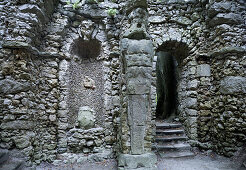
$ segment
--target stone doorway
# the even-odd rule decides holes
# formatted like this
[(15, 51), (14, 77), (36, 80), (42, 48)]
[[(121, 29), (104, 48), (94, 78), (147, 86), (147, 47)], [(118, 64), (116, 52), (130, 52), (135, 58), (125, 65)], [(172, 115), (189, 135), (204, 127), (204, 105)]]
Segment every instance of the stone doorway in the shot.
[(165, 51), (160, 51), (158, 52), (157, 53), (157, 61), (156, 65), (157, 87), (156, 85), (157, 93), (157, 100), (156, 115), (157, 119), (166, 119), (170, 120), (174, 118), (177, 114), (177, 86), (178, 80), (177, 65), (178, 65), (177, 61), (174, 56), (172, 56), (171, 52)]
[(184, 96), (184, 92), (183, 88), (186, 87), (186, 82), (189, 80), (185, 71), (187, 62), (188, 54), (187, 46), (185, 44), (172, 41), (164, 44), (160, 47), (156, 53), (156, 94), (157, 98), (156, 115), (156, 133), (154, 147), (158, 155), (162, 158), (171, 158), (190, 157), (194, 156), (192, 149), (188, 141), (188, 137), (186, 135), (186, 128), (184, 122), (189, 118), (183, 116), (185, 109), (182, 105), (183, 100), (187, 99), (186, 93)]
[(156, 55), (157, 59), (156, 64), (156, 104), (157, 102), (156, 111), (156, 119), (159, 120), (172, 121), (176, 118), (179, 118), (183, 111), (180, 107), (180, 103), (185, 97), (182, 92), (182, 88), (187, 80), (187, 78), (184, 74), (186, 66), (186, 60), (188, 56), (188, 48), (187, 44), (181, 42), (171, 41), (167, 41), (157, 48)]

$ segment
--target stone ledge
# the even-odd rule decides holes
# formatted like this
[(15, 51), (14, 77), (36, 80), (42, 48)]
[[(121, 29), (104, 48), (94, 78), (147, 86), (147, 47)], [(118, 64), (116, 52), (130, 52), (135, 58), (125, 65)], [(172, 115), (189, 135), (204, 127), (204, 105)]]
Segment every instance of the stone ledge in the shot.
[(2, 47), (4, 48), (19, 49), (25, 49), (32, 53), (32, 54), (42, 57), (60, 58), (62, 59), (66, 58), (65, 56), (59, 53), (47, 52), (41, 52), (36, 48), (25, 42), (17, 41), (3, 41)]
[(213, 51), (209, 53), (204, 53), (198, 54), (200, 58), (201, 57), (218, 57), (224, 54), (232, 53), (236, 53), (242, 55), (246, 54), (246, 49), (242, 47), (236, 47), (238, 46), (232, 47), (234, 46), (230, 46), (228, 47), (224, 47), (220, 49)]

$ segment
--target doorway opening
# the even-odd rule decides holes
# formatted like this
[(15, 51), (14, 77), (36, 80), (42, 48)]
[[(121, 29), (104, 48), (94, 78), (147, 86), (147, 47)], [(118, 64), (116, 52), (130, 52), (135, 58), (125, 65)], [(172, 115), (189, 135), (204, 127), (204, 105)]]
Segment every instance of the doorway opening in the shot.
[(157, 75), (157, 102), (156, 115), (158, 119), (169, 119), (175, 117), (176, 114), (177, 102), (177, 62), (170, 52), (164, 51), (159, 51), (157, 54), (156, 77)]
[(174, 121), (172, 120), (178, 117), (180, 111), (178, 110), (179, 100), (180, 97), (178, 93), (180, 84), (180, 80), (182, 69), (183, 59), (188, 56), (188, 48), (186, 44), (174, 42), (167, 42), (159, 47), (156, 53), (157, 58), (156, 67), (156, 100), (157, 104), (156, 111), (156, 118), (159, 120)]

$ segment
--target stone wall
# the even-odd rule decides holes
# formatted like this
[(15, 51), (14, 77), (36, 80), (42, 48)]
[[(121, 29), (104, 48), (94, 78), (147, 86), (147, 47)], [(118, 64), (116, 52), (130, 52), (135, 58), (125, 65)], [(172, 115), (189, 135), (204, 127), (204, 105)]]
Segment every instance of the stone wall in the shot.
[(38, 163), (41, 161), (52, 161), (56, 156), (56, 151), (55, 149), (57, 144), (56, 140), (57, 130), (56, 118), (58, 105), (57, 102), (59, 97), (58, 80), (57, 75), (58, 63), (56, 59), (38, 59), (37, 57), (30, 54), (24, 50), (6, 50), (1, 50), (1, 81), (0, 79), (1, 88), (1, 147), (9, 149), (17, 148), (21, 150), (25, 155), (27, 159)]
[(245, 139), (245, 132), (243, 132), (245, 120), (244, 116), (245, 112), (245, 100), (243, 102), (245, 85), (241, 85), (245, 80), (245, 8), (242, 1), (166, 1), (164, 2), (151, 2), (149, 6), (149, 11), (150, 33), (156, 45), (157, 50), (160, 49), (172, 52), (178, 61), (179, 78), (178, 95), (179, 105), (178, 109), (180, 118), (186, 128), (186, 132), (190, 139), (192, 144), (200, 147), (204, 149), (212, 149), (227, 156), (232, 156)]
[[(105, 1), (97, 4), (81, 3), (75, 9), (64, 0), (56, 1), (10, 0), (2, 0), (0, 4), (0, 124), (1, 131), (0, 138), (0, 147), (10, 149), (16, 148), (23, 152), (29, 162), (53, 161), (60, 153), (103, 153), (106, 149), (109, 153), (121, 151), (128, 154), (131, 146), (128, 119), (127, 115), (126, 78), (123, 65), (119, 42), (123, 31), (130, 27), (129, 18), (124, 13), (124, 7), (127, 1), (122, 0), (114, 2)], [(246, 18), (245, 2), (241, 0), (230, 1), (182, 0), (168, 0), (166, 1), (148, 1), (148, 22), (147, 29), (155, 51), (164, 50), (171, 52), (178, 62), (179, 81), (178, 85), (179, 113), (180, 119), (185, 126), (187, 134), (193, 145), (206, 149), (211, 149), (230, 157), (246, 140), (245, 92), (246, 40), (245, 22)], [(152, 76), (150, 100), (152, 113), (149, 117), (144, 145), (149, 152), (154, 136), (154, 126), (156, 99), (155, 67), (157, 56), (152, 56)], [(87, 41), (96, 41), (100, 43), (100, 54), (91, 59), (83, 58), (84, 52), (77, 49), (74, 45), (78, 40)], [(81, 127), (78, 120), (78, 111), (81, 106), (90, 106), (95, 117), (93, 126), (89, 128)], [(110, 7), (118, 10), (115, 16), (108, 16), (107, 11)]]
[[(59, 153), (69, 152), (90, 154), (95, 153), (101, 153), (107, 150), (107, 156), (103, 155), (103, 159), (111, 157), (113, 149), (112, 146), (115, 145), (115, 129), (114, 124), (117, 124), (117, 114), (119, 114), (119, 84), (118, 77), (120, 66), (117, 53), (117, 42), (114, 34), (116, 34), (114, 18), (108, 17), (106, 11), (109, 7), (110, 3), (98, 4), (81, 4), (80, 9), (74, 9), (64, 1), (56, 4), (56, 10), (53, 6), (53, 0), (49, 4), (41, 2), (19, 2), (15, 1), (11, 2), (4, 1), (0, 4), (2, 14), (1, 31), (1, 54), (1, 118), (1, 148), (5, 148), (10, 149), (17, 148), (26, 155), (26, 159), (31, 162), (38, 163), (42, 161), (53, 161)], [(84, 41), (97, 40), (100, 44), (99, 54), (91, 59), (85, 59), (75, 52), (79, 47), (76, 49), (72, 48), (78, 39), (82, 39)], [(94, 111), (95, 121), (93, 127), (85, 128), (79, 126), (78, 117), (78, 112), (80, 106), (90, 106)], [(20, 18), (10, 18), (18, 12)], [(12, 27), (16, 28), (14, 33)], [(14, 9), (16, 13), (11, 13)], [(31, 24), (30, 20), (34, 20)], [(49, 15), (53, 13), (52, 17)]]
[[(196, 60), (196, 56), (199, 51), (199, 47), (204, 37), (201, 31), (205, 24), (202, 15), (202, 6), (199, 2), (193, 1), (186, 1), (188, 2), (180, 1), (166, 1), (164, 2), (154, 2), (150, 3), (149, 8), (149, 14), (150, 30), (149, 30), (155, 45), (156, 51), (166, 51), (170, 52), (176, 59), (178, 63), (177, 68), (178, 76), (178, 102), (179, 104), (177, 109), (180, 118), (183, 122), (186, 128), (186, 132), (190, 139), (194, 139), (197, 140), (197, 109), (197, 93), (198, 81), (196, 75), (196, 68), (198, 64)], [(193, 35), (195, 33), (198, 35)], [(197, 30), (196, 32), (192, 31)]]

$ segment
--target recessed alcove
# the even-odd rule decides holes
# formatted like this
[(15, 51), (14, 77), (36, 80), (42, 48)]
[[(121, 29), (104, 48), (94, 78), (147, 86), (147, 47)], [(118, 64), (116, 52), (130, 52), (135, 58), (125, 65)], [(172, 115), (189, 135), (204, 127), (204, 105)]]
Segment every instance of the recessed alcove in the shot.
[(80, 39), (75, 40), (73, 44), (72, 43), (71, 52), (72, 54), (77, 56), (81, 58), (82, 59), (95, 59), (100, 55), (101, 49), (101, 43), (97, 40), (83, 40), (82, 38), (78, 38)]
[(72, 45), (70, 50), (71, 56), (69, 71), (69, 86), (68, 105), (69, 111), (68, 116), (69, 128), (73, 128), (76, 124), (79, 108), (82, 107), (87, 106), (94, 110), (95, 114), (96, 124), (100, 126), (103, 126), (105, 118), (104, 117), (104, 79), (103, 62), (99, 59), (101, 52), (101, 43), (97, 40), (90, 40), (86, 41), (82, 39), (76, 39)]

